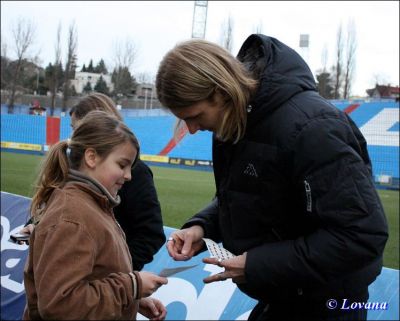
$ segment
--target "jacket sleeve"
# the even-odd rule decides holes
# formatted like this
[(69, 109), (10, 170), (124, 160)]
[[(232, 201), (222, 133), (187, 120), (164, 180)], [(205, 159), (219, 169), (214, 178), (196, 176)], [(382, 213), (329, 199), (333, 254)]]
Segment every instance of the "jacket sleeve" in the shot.
[(96, 243), (83, 228), (81, 225), (66, 221), (62, 221), (54, 227), (52, 231), (40, 234), (35, 234), (35, 239), (31, 250), (34, 280), (38, 298), (38, 307), (40, 315), (45, 319), (61, 320), (66, 319), (72, 320), (95, 319), (120, 319), (128, 309), (134, 309), (136, 305), (134, 279), (127, 273), (120, 272), (102, 276), (97, 279), (90, 279), (93, 268), (96, 249)]
[(181, 227), (186, 228), (196, 225), (198, 225), (202, 227), (204, 231), (204, 237), (213, 239), (214, 241), (219, 242), (221, 241), (221, 237), (219, 232), (218, 209), (218, 199), (216, 196), (206, 207), (196, 214)]
[[(368, 159), (368, 155), (359, 156), (363, 149), (346, 119), (328, 118), (311, 121), (299, 132), (294, 144), (294, 171), (293, 176), (298, 185), (297, 193), (301, 194), (303, 199), (303, 208), (299, 208), (294, 215), (306, 215), (319, 226), (308, 235), (301, 236), (296, 239), (261, 245), (248, 251), (245, 271), (248, 284), (253, 287), (264, 286), (319, 286), (335, 280), (381, 260), (385, 244), (388, 236), (386, 218), (372, 180), (369, 165), (363, 159)], [(371, 281), (365, 280), (366, 284)]]
[(144, 265), (152, 261), (153, 257), (165, 242), (166, 238), (164, 232), (160, 205), (154, 183), (153, 179), (153, 175), (149, 167), (141, 161), (138, 161), (137, 165), (132, 171), (132, 181), (126, 182), (120, 194), (121, 198), (121, 204), (113, 210), (115, 215), (126, 235), (127, 242), (132, 258), (132, 262), (134, 270), (141, 270)]

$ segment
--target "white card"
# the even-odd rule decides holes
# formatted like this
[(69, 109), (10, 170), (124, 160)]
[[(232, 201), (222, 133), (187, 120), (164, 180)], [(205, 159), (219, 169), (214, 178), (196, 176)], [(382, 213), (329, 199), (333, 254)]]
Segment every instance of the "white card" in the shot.
[(205, 242), (211, 257), (215, 257), (222, 260), (229, 259), (234, 257), (236, 256), (212, 240), (207, 238), (203, 238), (203, 239)]
[(196, 267), (199, 264), (195, 264), (195, 265), (181, 267), (171, 268), (166, 268), (162, 270), (159, 274), (159, 276), (166, 277), (168, 277), (180, 272)]

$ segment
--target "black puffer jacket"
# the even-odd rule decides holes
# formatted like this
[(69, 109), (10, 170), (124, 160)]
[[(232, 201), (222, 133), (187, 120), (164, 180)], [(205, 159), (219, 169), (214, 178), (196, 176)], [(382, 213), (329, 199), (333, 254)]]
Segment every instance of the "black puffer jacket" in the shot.
[(276, 39), (261, 35), (251, 35), (243, 45), (237, 57), (260, 79), (259, 88), (249, 107), (246, 136), (236, 144), (223, 143), (213, 139), (213, 158), (217, 195), (211, 204), (187, 222), (184, 227), (200, 224), (205, 230), (206, 237), (223, 242), (224, 247), (238, 255), (248, 251), (245, 269), (247, 284), (239, 286), (243, 291), (254, 298), (266, 301), (295, 299), (299, 296), (312, 300), (333, 297), (355, 297), (360, 290), (365, 290), (381, 271), (383, 250), (388, 236), (386, 218), (371, 177), (371, 166), (364, 138), (350, 118), (317, 94), (313, 77), (308, 67), (297, 53)]
[(153, 180), (153, 174), (151, 170), (144, 162), (139, 159), (131, 171), (132, 180), (124, 183), (118, 194), (121, 196), (121, 204), (114, 208), (114, 213), (117, 220), (126, 234), (126, 239), (132, 258), (132, 262), (134, 270), (141, 270), (144, 265), (152, 261), (155, 254), (165, 242), (165, 236), (163, 228), (163, 223), (161, 214), (161, 210)]

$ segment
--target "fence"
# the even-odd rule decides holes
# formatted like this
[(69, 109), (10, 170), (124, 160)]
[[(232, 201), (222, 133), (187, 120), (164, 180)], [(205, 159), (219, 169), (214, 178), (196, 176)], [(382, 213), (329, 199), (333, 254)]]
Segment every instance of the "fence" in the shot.
[[(143, 160), (162, 163), (196, 166), (212, 166), (211, 143), (211, 133), (201, 131), (193, 135), (184, 135), (183, 139), (177, 144), (170, 144), (173, 140), (173, 130), (176, 119), (163, 109), (144, 110), (138, 109), (122, 109), (121, 112), (127, 125), (134, 131), (140, 142), (143, 155)], [(376, 183), (383, 187), (399, 189), (399, 103), (394, 101), (374, 101), (353, 103), (337, 102), (336, 107), (348, 113), (360, 129), (367, 141)], [(7, 114), (2, 111), (7, 107), (2, 104), (1, 131), (1, 149), (16, 150), (27, 150), (33, 152), (43, 152), (47, 150), (49, 144), (54, 141), (54, 137), (65, 139), (71, 136), (70, 119), (69, 115), (57, 117), (57, 121), (46, 121), (46, 117), (21, 114)], [(59, 121), (59, 125), (50, 130), (49, 126)], [(53, 130), (60, 131), (53, 134)], [(168, 153), (161, 153), (167, 149)]]

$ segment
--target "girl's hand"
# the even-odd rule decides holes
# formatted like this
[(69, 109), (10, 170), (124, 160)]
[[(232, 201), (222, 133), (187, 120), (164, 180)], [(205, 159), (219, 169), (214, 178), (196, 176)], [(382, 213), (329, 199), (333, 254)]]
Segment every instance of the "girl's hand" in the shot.
[(149, 272), (143, 271), (139, 272), (138, 272), (142, 281), (142, 292), (140, 297), (144, 298), (149, 296), (154, 293), (157, 289), (163, 285), (168, 283), (168, 282), (167, 278), (159, 276), (155, 274)]
[[(33, 224), (28, 224), (28, 225), (22, 228), (18, 233), (25, 234), (27, 234), (31, 235), (35, 227), (35, 225)], [(29, 245), (29, 240), (25, 241), (20, 241), (17, 243), (21, 245), (25, 243), (28, 245)]]
[(154, 298), (148, 297), (149, 298), (144, 298), (140, 299), (139, 304), (139, 313), (151, 320), (164, 320), (167, 313), (167, 311), (164, 305), (158, 300)]

